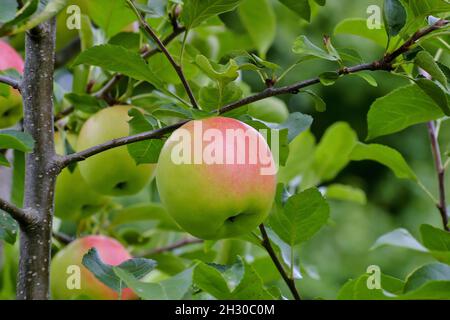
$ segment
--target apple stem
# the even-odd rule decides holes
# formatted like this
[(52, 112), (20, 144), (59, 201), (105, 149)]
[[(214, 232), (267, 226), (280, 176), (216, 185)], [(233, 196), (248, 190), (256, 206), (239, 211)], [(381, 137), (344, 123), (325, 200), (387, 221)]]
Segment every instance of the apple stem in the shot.
[(295, 300), (301, 300), (301, 297), (296, 287), (294, 279), (290, 278), (283, 267), (271, 244), (270, 239), (264, 226), (262, 223), (259, 227), (262, 237), (261, 245), (265, 248), (277, 269), (290, 290)]

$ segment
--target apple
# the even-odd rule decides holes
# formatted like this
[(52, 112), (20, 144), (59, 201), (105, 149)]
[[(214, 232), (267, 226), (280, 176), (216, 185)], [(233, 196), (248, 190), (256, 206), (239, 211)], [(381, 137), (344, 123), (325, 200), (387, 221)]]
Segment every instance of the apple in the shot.
[[(8, 97), (0, 96), (0, 128), (7, 128), (12, 126), (20, 120), (22, 116), (22, 99), (20, 93), (15, 89), (11, 88)], [(0, 41), (0, 72), (9, 69), (16, 69), (19, 73), (23, 73), (24, 67), (24, 62), (21, 56), (7, 43), (1, 40)]]
[[(98, 212), (107, 203), (108, 198), (99, 194), (89, 187), (82, 177), (77, 166), (72, 173), (67, 167), (59, 175), (56, 182), (55, 195), (55, 216), (56, 216), (62, 219), (76, 222), (93, 214)], [(64, 155), (64, 144), (59, 133), (55, 134), (55, 144), (56, 152), (61, 155)], [(77, 136), (68, 133), (67, 138), (72, 147), (75, 148)]]
[(285, 103), (280, 99), (273, 97), (269, 97), (269, 98), (255, 102), (249, 105), (248, 114), (253, 117), (266, 122), (279, 123), (283, 123), (288, 119), (289, 115), (289, 111)]
[[(206, 239), (218, 239), (235, 237), (251, 231), (265, 220), (271, 209), (276, 189), (276, 176), (272, 154), (262, 135), (251, 127), (237, 120), (223, 117), (214, 117), (208, 119), (191, 121), (176, 130), (166, 142), (159, 157), (156, 180), (161, 200), (170, 215), (184, 230), (199, 238)], [(255, 144), (248, 141), (255, 141), (259, 150), (255, 150)]]
[[(80, 298), (86, 298), (98, 300), (113, 300), (118, 299), (118, 293), (108, 287), (100, 281), (86, 268), (82, 264), (82, 257), (92, 248), (96, 248), (101, 259), (105, 264), (114, 265), (118, 265), (127, 260), (131, 259), (131, 255), (127, 251), (119, 242), (114, 239), (104, 236), (87, 236), (75, 240), (68, 245), (56, 254), (52, 260), (50, 273), (51, 287), (51, 294), (54, 299), (65, 300)], [(136, 295), (129, 289), (124, 289), (122, 293), (122, 300), (128, 300), (136, 299)]]
[[(136, 194), (145, 187), (153, 175), (156, 165), (152, 164), (144, 164), (136, 165), (135, 161), (129, 154), (126, 146), (115, 148), (91, 157), (84, 161), (79, 163), (80, 172), (85, 181), (97, 192), (105, 195), (120, 196)], [(82, 127), (79, 136), (76, 150), (80, 151), (116, 138), (124, 137), (129, 135), (129, 126), (128, 122), (131, 118), (129, 117), (128, 112), (132, 107), (128, 106), (119, 105), (103, 109), (88, 119)]]

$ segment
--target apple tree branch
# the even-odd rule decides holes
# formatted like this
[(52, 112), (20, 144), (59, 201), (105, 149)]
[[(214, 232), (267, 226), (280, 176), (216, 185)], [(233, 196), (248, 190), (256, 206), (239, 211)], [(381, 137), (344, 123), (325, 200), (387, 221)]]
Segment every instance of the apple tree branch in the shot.
[[(136, 142), (152, 139), (160, 139), (188, 122), (190, 120), (184, 120), (175, 124), (154, 130), (108, 141), (104, 143), (79, 152), (59, 158), (59, 165), (63, 168), (72, 163), (82, 161), (92, 156), (111, 149)], [(401, 55), (410, 51), (416, 43), (420, 39), (434, 31), (439, 29), (449, 24), (448, 20), (439, 20), (436, 23), (417, 32), (401, 46), (396, 50), (391, 53), (385, 54), (383, 58), (369, 63), (365, 63), (350, 67), (345, 67), (335, 71), (340, 75), (346, 75), (364, 71), (380, 71), (382, 70), (390, 72), (394, 70), (393, 62)], [(293, 84), (280, 87), (269, 87), (260, 92), (224, 106), (215, 112), (219, 114), (223, 114), (249, 104), (271, 97), (286, 94), (296, 94), (302, 89), (320, 83), (319, 77), (301, 81)]]

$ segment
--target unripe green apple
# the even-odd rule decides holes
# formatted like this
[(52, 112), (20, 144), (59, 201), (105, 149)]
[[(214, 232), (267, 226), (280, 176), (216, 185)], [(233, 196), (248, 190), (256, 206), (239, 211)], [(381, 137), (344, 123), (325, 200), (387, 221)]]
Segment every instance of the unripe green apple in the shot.
[[(77, 166), (72, 173), (67, 167), (60, 173), (57, 179), (55, 193), (55, 216), (56, 216), (64, 220), (77, 221), (98, 212), (107, 202), (108, 198), (97, 193), (84, 181)], [(55, 146), (57, 154), (64, 155), (64, 144), (59, 133), (55, 134)], [(72, 147), (75, 148), (76, 144), (76, 136), (68, 133), (67, 137)]]
[[(97, 300), (113, 300), (118, 299), (118, 293), (111, 289), (101, 282), (88, 270), (82, 264), (82, 257), (92, 248), (96, 248), (101, 259), (105, 264), (114, 265), (118, 265), (127, 260), (132, 258), (125, 248), (116, 240), (105, 236), (88, 236), (75, 240), (56, 254), (51, 263), (51, 294), (54, 299), (63, 300), (75, 299), (79, 297)], [(129, 289), (124, 289), (122, 293), (122, 299), (127, 300), (136, 299), (136, 295)]]
[(288, 119), (289, 115), (289, 111), (285, 103), (281, 100), (277, 98), (273, 97), (269, 97), (269, 98), (255, 102), (249, 105), (248, 114), (253, 117), (266, 122), (279, 123), (283, 123)]
[[(11, 88), (8, 97), (0, 96), (0, 128), (5, 128), (10, 127), (17, 123), (21, 119), (22, 115), (22, 99), (20, 94), (16, 89)], [(19, 73), (23, 73), (24, 66), (24, 62), (21, 56), (7, 43), (1, 40), (0, 41), (0, 72), (9, 69), (16, 69)]]
[[(79, 163), (80, 172), (85, 181), (95, 190), (101, 194), (117, 196), (131, 195), (136, 193), (143, 189), (153, 175), (156, 165), (152, 164), (144, 164), (136, 165), (135, 161), (129, 154), (126, 146), (122, 146), (101, 153)], [(80, 132), (77, 144), (77, 150), (80, 151), (116, 138), (124, 137), (129, 135), (129, 126), (128, 122), (131, 118), (129, 117), (128, 112), (131, 108), (130, 106), (115, 106), (103, 109), (88, 119), (83, 126)]]
[(275, 164), (270, 149), (261, 134), (249, 126), (237, 120), (221, 117), (215, 117), (203, 120), (191, 121), (174, 132), (164, 145), (159, 158), (156, 178), (161, 200), (172, 217), (184, 230), (199, 238), (208, 239), (228, 238), (244, 234), (251, 231), (265, 220), (272, 206), (276, 188)]

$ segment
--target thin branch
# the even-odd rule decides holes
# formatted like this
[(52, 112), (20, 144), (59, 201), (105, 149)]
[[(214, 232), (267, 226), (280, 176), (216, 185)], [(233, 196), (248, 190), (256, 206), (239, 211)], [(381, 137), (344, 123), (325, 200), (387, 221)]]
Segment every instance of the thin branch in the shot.
[(186, 238), (181, 240), (170, 245), (153, 249), (147, 252), (146, 252), (139, 254), (140, 257), (144, 257), (162, 253), (172, 251), (179, 248), (190, 245), (194, 244), (198, 244), (203, 242), (203, 240), (195, 238)]
[[(62, 168), (74, 162), (82, 161), (101, 152), (132, 143), (152, 139), (160, 139), (169, 133), (177, 129), (190, 120), (183, 120), (181, 122), (165, 127), (151, 131), (112, 140), (102, 144), (90, 148), (83, 151), (60, 158), (60, 164)], [(417, 33), (403, 45), (401, 46), (402, 50), (397, 50), (390, 54), (385, 55), (382, 59), (369, 63), (362, 64), (351, 67), (342, 68), (336, 71), (340, 75), (346, 75), (364, 71), (375, 71), (380, 70), (389, 71), (393, 70), (392, 62), (400, 55), (408, 51), (417, 40), (418, 34), (424, 36), (428, 34), (432, 31), (437, 30), (436, 25), (444, 26), (448, 23), (439, 22)], [(229, 104), (217, 110), (216, 113), (220, 114), (224, 114), (231, 111), (254, 102), (262, 100), (271, 97), (286, 94), (296, 94), (302, 89), (320, 83), (319, 77), (317, 77), (278, 88), (270, 87), (261, 92)], [(416, 39), (413, 42), (411, 39)]]
[(53, 232), (52, 234), (53, 238), (54, 238), (60, 242), (61, 243), (65, 245), (67, 245), (71, 243), (71, 242), (75, 240), (75, 239), (70, 236), (63, 233), (57, 232)]
[(401, 46), (392, 53), (387, 55), (384, 59), (386, 63), (390, 63), (394, 61), (398, 57), (403, 54), (407, 52), (415, 45), (417, 41), (433, 32), (442, 28), (448, 25), (450, 21), (442, 19), (436, 22), (432, 25), (416, 32), (414, 35)]
[(198, 109), (198, 105), (194, 95), (190, 86), (185, 76), (181, 65), (177, 63), (164, 44), (139, 12), (132, 0), (127, 0), (127, 2), (138, 18), (141, 27), (156, 43), (162, 52), (167, 58), (171, 64), (178, 75), (181, 81), (190, 100), (193, 107)]
[(428, 129), (434, 161), (438, 179), (439, 199), (436, 205), (440, 213), (444, 229), (447, 231), (450, 231), (449, 223), (448, 214), (446, 203), (445, 186), (445, 169), (443, 165), (441, 154), (436, 127), (434, 121), (430, 121), (428, 124)]
[(59, 163), (62, 169), (72, 163), (81, 161), (85, 160), (90, 157), (105, 151), (125, 145), (141, 141), (153, 139), (161, 139), (165, 135), (170, 133), (183, 125), (189, 121), (187, 120), (180, 122), (175, 124), (151, 131), (142, 133), (135, 135), (111, 140), (107, 142), (90, 148), (85, 150), (62, 157), (60, 157)]
[(55, 69), (59, 68), (65, 65), (70, 61), (76, 56), (77, 56), (81, 49), (81, 41), (79, 37), (76, 37), (75, 39), (70, 42), (67, 46), (63, 48), (58, 52), (56, 53), (55, 60)]
[(34, 223), (35, 221), (32, 215), (25, 211), (15, 206), (7, 201), (3, 199), (0, 199), (0, 209), (6, 212), (15, 220), (20, 224), (23, 226), (28, 226)]
[(264, 248), (265, 248), (280, 274), (290, 290), (295, 300), (301, 300), (301, 297), (296, 287), (294, 280), (290, 278), (284, 269), (275, 252), (271, 244), (270, 239), (263, 224), (262, 223), (259, 227), (263, 239), (261, 243)]
[(74, 105), (69, 107), (61, 111), (55, 115), (54, 120), (56, 122), (71, 114), (75, 109)]
[[(123, 77), (123, 75), (119, 73), (115, 73), (112, 77), (105, 85), (94, 94), (95, 97), (100, 98), (104, 98), (115, 86)], [(174, 28), (173, 32), (168, 35), (165, 39), (161, 42), (166, 46), (171, 42), (179, 35), (187, 30), (183, 27), (178, 27)], [(162, 50), (158, 47), (144, 52), (141, 56), (146, 60), (150, 58)]]
[(0, 83), (3, 83), (8, 85), (15, 89), (19, 90), (20, 92), (21, 88), (21, 84), (20, 81), (17, 80), (7, 76), (1, 75), (0, 76)]

